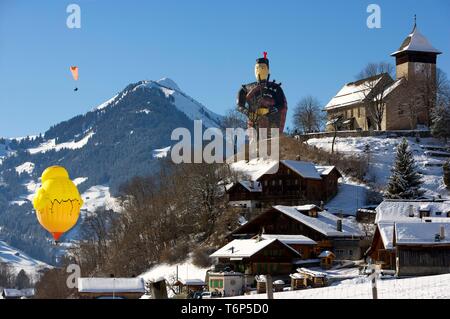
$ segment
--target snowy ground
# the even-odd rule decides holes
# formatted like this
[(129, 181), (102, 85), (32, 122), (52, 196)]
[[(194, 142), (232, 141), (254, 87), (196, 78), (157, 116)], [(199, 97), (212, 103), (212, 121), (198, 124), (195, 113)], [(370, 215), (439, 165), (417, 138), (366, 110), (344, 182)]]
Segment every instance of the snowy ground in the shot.
[[(378, 298), (383, 299), (450, 299), (450, 274), (445, 275), (421, 277), (398, 279), (377, 280)], [(315, 288), (302, 290), (274, 293), (274, 299), (372, 299), (372, 285), (367, 277), (362, 280), (359, 278), (342, 281), (340, 285), (322, 288)], [(235, 299), (267, 299), (266, 293), (265, 294), (250, 295), (235, 297)]]
[[(365, 137), (353, 138), (355, 137), (341, 138), (336, 138), (335, 150), (341, 154), (357, 156), (364, 155), (369, 156), (370, 168), (365, 177), (377, 186), (383, 187), (387, 184), (396, 153), (396, 148), (402, 138), (370, 137)], [(420, 142), (416, 142), (415, 138), (408, 138), (409, 143), (419, 170), (423, 175), (423, 187), (426, 191), (426, 195), (433, 196), (441, 195), (444, 196), (450, 196), (449, 191), (445, 189), (442, 178), (443, 172), (442, 167), (436, 166), (430, 166), (430, 164), (437, 165), (442, 165), (446, 158), (441, 157), (433, 157), (423, 146), (436, 146), (441, 147), (446, 146), (437, 139), (429, 138), (421, 138)], [(319, 138), (309, 139), (306, 143), (327, 151), (331, 151), (332, 137)], [(368, 144), (369, 153), (365, 152), (366, 146)]]
[(4, 262), (10, 265), (16, 274), (22, 269), (30, 276), (34, 279), (36, 279), (37, 273), (40, 270), (47, 268), (52, 268), (47, 264), (37, 260), (30, 257), (21, 251), (15, 249), (4, 242), (0, 240), (0, 262)]
[(353, 181), (348, 178), (344, 177), (338, 186), (338, 192), (336, 196), (324, 205), (326, 210), (332, 213), (342, 213), (350, 215), (355, 215), (357, 210), (366, 204), (366, 198), (368, 188), (366, 185), (358, 183)]
[(109, 191), (109, 187), (100, 185), (98, 185), (90, 188), (81, 195), (84, 202), (82, 209), (91, 212), (95, 212), (99, 208), (103, 207), (108, 210), (110, 209), (116, 212), (120, 212), (121, 209), (118, 201), (116, 198), (112, 197)]

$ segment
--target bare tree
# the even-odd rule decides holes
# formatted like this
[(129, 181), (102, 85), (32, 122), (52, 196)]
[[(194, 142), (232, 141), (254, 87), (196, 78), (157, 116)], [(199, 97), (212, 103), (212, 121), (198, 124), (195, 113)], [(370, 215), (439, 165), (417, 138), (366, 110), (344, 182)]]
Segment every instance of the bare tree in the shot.
[(247, 119), (245, 115), (234, 108), (228, 110), (222, 122), (223, 129), (224, 128), (243, 128), (243, 129), (247, 128)]
[(385, 109), (385, 99), (386, 91), (393, 82), (392, 76), (394, 69), (391, 64), (384, 62), (380, 62), (378, 63), (369, 63), (357, 76), (358, 80), (361, 81), (362, 88), (362, 92), (368, 113), (376, 124), (377, 130), (381, 130)]
[(306, 133), (312, 133), (310, 132), (320, 131), (323, 125), (324, 117), (321, 106), (319, 102), (315, 97), (309, 95), (304, 97), (298, 102), (294, 111), (294, 121), (295, 129), (302, 131)]

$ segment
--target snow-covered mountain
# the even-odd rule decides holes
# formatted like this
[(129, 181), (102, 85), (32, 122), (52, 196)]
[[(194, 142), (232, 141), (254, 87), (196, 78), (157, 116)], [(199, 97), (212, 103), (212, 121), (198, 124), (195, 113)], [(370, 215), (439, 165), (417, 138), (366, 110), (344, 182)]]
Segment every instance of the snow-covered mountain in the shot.
[(51, 266), (43, 262), (30, 257), (23, 252), (14, 248), (2, 241), (0, 241), (0, 263), (5, 263), (9, 265), (13, 271), (17, 274), (23, 269), (27, 274), (27, 275), (33, 279), (36, 279), (38, 272), (47, 268), (51, 268)]
[(67, 168), (72, 179), (76, 181), (86, 203), (84, 211), (93, 211), (104, 203), (108, 209), (117, 209), (113, 196), (117, 193), (120, 186), (136, 175), (148, 175), (156, 171), (161, 162), (175, 142), (170, 139), (172, 131), (176, 128), (182, 127), (193, 131), (193, 120), (202, 120), (204, 127), (220, 127), (222, 118), (181, 90), (173, 80), (166, 78), (157, 81), (140, 81), (129, 85), (120, 92), (85, 114), (76, 116), (53, 126), (43, 134), (37, 136), (17, 139), (0, 139), (0, 236), (8, 242), (32, 255), (50, 261), (52, 257), (44, 253), (49, 250), (50, 241), (47, 234), (37, 224), (31, 203), (34, 193), (39, 186), (39, 178), (45, 168), (52, 165), (61, 165)]

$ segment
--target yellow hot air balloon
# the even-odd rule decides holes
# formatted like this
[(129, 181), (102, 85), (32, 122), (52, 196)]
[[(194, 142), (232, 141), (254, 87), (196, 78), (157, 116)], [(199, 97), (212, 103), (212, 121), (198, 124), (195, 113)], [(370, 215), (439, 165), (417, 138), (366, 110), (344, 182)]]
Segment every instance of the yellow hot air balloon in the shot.
[(33, 203), (39, 223), (48, 231), (52, 234), (55, 241), (58, 241), (61, 235), (71, 229), (76, 223), (79, 217), (80, 211), (83, 201), (75, 184), (70, 180), (69, 175), (66, 169), (60, 166), (53, 166), (46, 169), (42, 174), (42, 185), (38, 190), (33, 200)]

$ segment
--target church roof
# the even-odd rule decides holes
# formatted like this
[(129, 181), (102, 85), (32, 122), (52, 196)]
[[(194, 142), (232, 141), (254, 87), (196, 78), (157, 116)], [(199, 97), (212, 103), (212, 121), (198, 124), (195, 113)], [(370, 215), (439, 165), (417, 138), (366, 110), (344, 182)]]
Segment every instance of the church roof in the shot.
[(433, 47), (426, 37), (418, 30), (417, 25), (415, 25), (412, 31), (406, 38), (403, 42), (399, 49), (395, 52), (390, 55), (394, 56), (402, 52), (410, 51), (421, 52), (426, 52), (438, 54), (443, 53)]
[(354, 104), (361, 103), (369, 96), (371, 92), (378, 84), (382, 78), (389, 75), (385, 73), (345, 84), (341, 89), (328, 103), (325, 107), (325, 110), (329, 110), (347, 106)]

